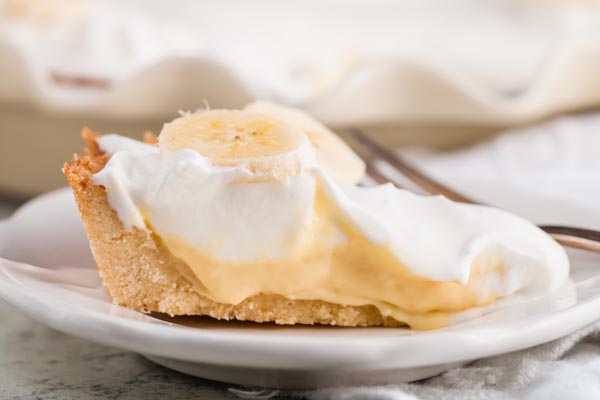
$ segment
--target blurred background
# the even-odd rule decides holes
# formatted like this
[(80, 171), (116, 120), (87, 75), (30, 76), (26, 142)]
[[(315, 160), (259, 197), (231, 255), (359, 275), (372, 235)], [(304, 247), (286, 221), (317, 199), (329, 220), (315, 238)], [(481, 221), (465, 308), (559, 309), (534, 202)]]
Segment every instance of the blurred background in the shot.
[[(212, 108), (241, 106), (254, 99), (267, 99), (303, 108), (337, 130), (356, 125), (387, 146), (405, 149), (434, 174), (457, 165), (447, 154), (458, 156), (464, 147), (494, 138), (503, 151), (527, 160), (534, 153), (540, 169), (556, 158), (563, 139), (549, 146), (528, 139), (505, 146), (498, 134), (539, 125), (566, 116), (594, 121), (594, 112), (600, 105), (600, 6), (593, 1), (492, 0), (416, 1), (391, 0), (265, 1), (119, 0), (0, 0), (0, 215), (6, 215), (24, 199), (66, 185), (59, 168), (83, 147), (79, 132), (84, 125), (102, 133), (114, 132), (139, 138), (146, 129), (159, 133), (163, 122), (176, 117), (178, 110), (195, 110), (208, 102)], [(590, 144), (600, 147), (593, 124), (570, 129), (585, 132), (587, 142), (569, 146), (588, 150), (586, 158), (570, 155), (586, 165), (599, 158), (589, 152)], [(471, 161), (462, 170), (479, 169)], [(599, 175), (590, 175), (593, 182), (600, 186)], [(432, 151), (447, 158), (431, 158)], [(503, 173), (493, 169), (488, 178)]]

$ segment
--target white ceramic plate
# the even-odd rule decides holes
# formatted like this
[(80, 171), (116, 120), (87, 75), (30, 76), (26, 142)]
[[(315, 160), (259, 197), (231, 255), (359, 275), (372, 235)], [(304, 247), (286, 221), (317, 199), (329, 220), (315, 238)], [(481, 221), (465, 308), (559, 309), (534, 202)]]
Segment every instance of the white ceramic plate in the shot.
[(513, 298), (483, 310), (478, 317), (445, 329), (429, 332), (418, 332), (395, 328), (284, 327), (247, 323), (221, 322), (203, 318), (161, 319), (112, 305), (102, 289), (70, 191), (65, 189), (42, 196), (25, 205), (11, 218), (0, 223), (0, 296), (29, 316), (60, 331), (94, 341), (134, 351), (168, 367), (202, 377), (234, 383), (276, 387), (302, 388), (352, 384), (368, 384), (407, 381), (428, 377), (470, 360), (525, 348), (564, 336), (600, 318), (600, 272), (598, 256), (579, 252), (570, 254), (573, 268), (571, 278), (573, 283), (556, 292), (531, 297)]

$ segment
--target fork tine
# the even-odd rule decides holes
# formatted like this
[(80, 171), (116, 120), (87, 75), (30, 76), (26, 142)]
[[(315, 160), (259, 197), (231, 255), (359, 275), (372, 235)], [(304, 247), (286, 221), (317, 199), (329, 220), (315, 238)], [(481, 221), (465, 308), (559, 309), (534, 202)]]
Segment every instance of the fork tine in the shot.
[[(383, 173), (380, 170), (374, 161), (372, 152), (370, 150), (363, 147), (351, 146), (352, 148), (365, 163), (366, 169), (366, 176), (373, 182), (377, 184), (384, 184), (392, 182), (393, 183), (400, 188), (403, 188), (403, 185), (401, 185), (393, 179), (389, 178)], [(348, 143), (349, 145), (354, 143)]]
[[(365, 161), (366, 167), (366, 172), (369, 177), (378, 184), (383, 184), (388, 183), (391, 181), (383, 175), (379, 171), (375, 165), (370, 159), (369, 161)], [(403, 188), (396, 182), (391, 182), (393, 183), (397, 186), (401, 188)]]
[(387, 162), (395, 168), (407, 178), (427, 192), (431, 194), (439, 194), (443, 195), (449, 199), (454, 201), (466, 203), (476, 204), (476, 202), (441, 184), (424, 175), (398, 156), (393, 154), (375, 142), (357, 128), (352, 128), (347, 131), (350, 136), (357, 142), (368, 149), (374, 154)]

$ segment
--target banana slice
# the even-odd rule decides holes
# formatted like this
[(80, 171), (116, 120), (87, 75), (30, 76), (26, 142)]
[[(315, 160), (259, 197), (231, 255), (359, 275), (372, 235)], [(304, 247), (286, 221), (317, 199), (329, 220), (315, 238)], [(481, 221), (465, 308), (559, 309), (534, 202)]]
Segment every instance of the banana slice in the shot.
[(159, 147), (170, 154), (185, 148), (192, 148), (218, 166), (244, 166), (254, 173), (282, 178), (300, 173), (303, 167), (316, 165), (316, 161), (313, 149), (305, 135), (300, 129), (258, 112), (233, 110), (211, 110), (198, 113), (185, 115), (164, 125), (159, 137)]
[(304, 131), (315, 148), (319, 164), (325, 168), (335, 180), (341, 183), (352, 185), (358, 183), (365, 173), (365, 164), (362, 159), (357, 156), (348, 145), (329, 129), (306, 113), (302, 111), (290, 108), (264, 101), (259, 101), (248, 104), (243, 110), (247, 111), (259, 112), (282, 121), (299, 128)]

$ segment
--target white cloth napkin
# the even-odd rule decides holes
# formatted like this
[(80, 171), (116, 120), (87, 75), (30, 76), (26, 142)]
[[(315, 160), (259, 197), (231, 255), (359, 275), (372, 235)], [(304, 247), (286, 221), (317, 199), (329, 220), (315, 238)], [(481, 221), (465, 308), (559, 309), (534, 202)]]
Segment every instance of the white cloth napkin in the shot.
[(600, 399), (600, 323), (581, 330), (569, 336), (534, 348), (480, 360), (461, 368), (451, 370), (439, 376), (421, 382), (374, 387), (327, 389), (304, 394), (307, 399), (318, 400), (332, 399), (355, 400), (404, 400), (487, 399), (491, 400), (518, 399), (544, 400), (583, 399)]
[(564, 117), (533, 127), (506, 132), (495, 139), (467, 149), (443, 154), (428, 153), (422, 150), (408, 151), (406, 155), (416, 164), (430, 175), (479, 200), (502, 207), (522, 215), (538, 223), (560, 223), (600, 228), (600, 112), (571, 117)]
[[(539, 222), (555, 222), (600, 227), (600, 114), (589, 114), (583, 116), (563, 118), (536, 127), (509, 132), (489, 142), (464, 150), (442, 154), (428, 153), (422, 150), (414, 150), (404, 153), (428, 173), (469, 195), (523, 214)], [(300, 393), (285, 393), (269, 391), (255, 392), (254, 398), (268, 398), (287, 395), (314, 400), (335, 399), (351, 400), (374, 399), (380, 400), (449, 399), (600, 399), (600, 322), (558, 340), (522, 351), (479, 360), (460, 368), (453, 369), (439, 376), (421, 382), (371, 387), (336, 388)], [(509, 192), (511, 196), (503, 196), (503, 192)], [(480, 187), (488, 188), (482, 193)]]

